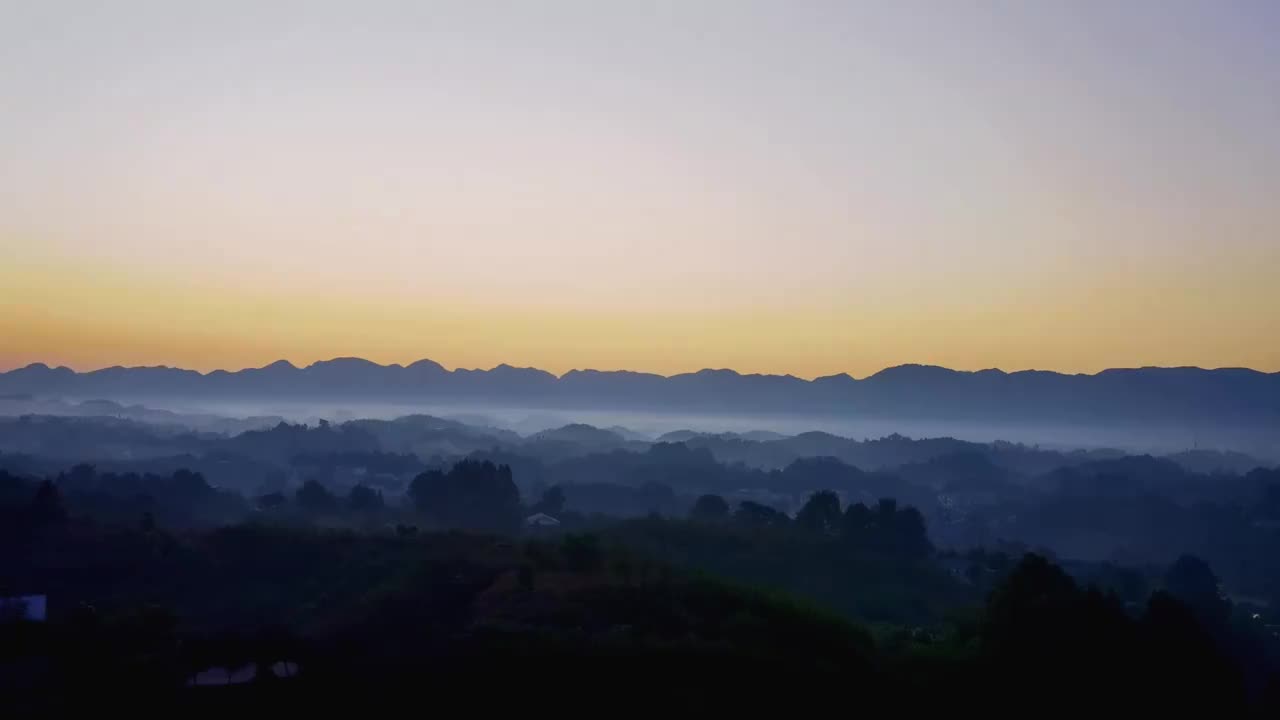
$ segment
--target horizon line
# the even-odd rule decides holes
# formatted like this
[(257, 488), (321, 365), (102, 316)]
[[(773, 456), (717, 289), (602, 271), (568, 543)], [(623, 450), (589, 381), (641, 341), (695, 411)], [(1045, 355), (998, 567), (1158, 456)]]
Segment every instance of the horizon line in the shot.
[(0, 370), (0, 375), (27, 369), (44, 368), (51, 370), (68, 370), (80, 376), (110, 370), (174, 370), (193, 373), (206, 377), (217, 374), (232, 374), (284, 365), (297, 370), (305, 370), (316, 366), (346, 361), (355, 361), (386, 369), (405, 368), (424, 363), (435, 365), (451, 375), (460, 372), (490, 372), (503, 368), (535, 371), (547, 374), (558, 380), (575, 373), (623, 373), (668, 378), (707, 373), (729, 373), (741, 377), (763, 377), (790, 378), (806, 382), (832, 378), (847, 377), (855, 381), (866, 380), (888, 371), (907, 368), (936, 369), (958, 374), (998, 373), (1004, 375), (1043, 373), (1065, 376), (1094, 377), (1109, 372), (1147, 370), (1195, 370), (1207, 372), (1228, 371), (1243, 371), (1266, 375), (1280, 375), (1280, 371), (1268, 371), (1243, 366), (1151, 365), (1106, 367), (1095, 372), (1072, 372), (1034, 368), (1011, 370), (995, 367), (966, 370), (928, 363), (908, 362), (888, 366), (862, 377), (857, 377), (847, 371), (809, 377), (786, 373), (743, 372), (729, 367), (707, 367), (665, 375), (661, 373), (628, 369), (573, 368), (562, 373), (557, 373), (533, 366), (523, 366), (502, 362), (488, 368), (458, 366), (450, 367), (429, 358), (420, 358), (407, 363), (381, 363), (357, 356), (347, 355), (318, 360), (302, 365), (282, 358), (260, 366), (248, 366), (237, 369), (216, 368), (204, 371), (173, 365), (125, 365), (117, 364), (87, 369), (78, 369), (65, 365), (53, 365), (39, 361)]

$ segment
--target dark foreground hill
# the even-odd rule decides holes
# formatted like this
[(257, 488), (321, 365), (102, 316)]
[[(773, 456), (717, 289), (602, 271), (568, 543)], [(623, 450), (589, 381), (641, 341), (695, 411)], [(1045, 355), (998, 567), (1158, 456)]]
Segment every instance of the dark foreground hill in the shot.
[(37, 364), (0, 374), (0, 394), (30, 394), (113, 399), (322, 400), (462, 403), (514, 407), (581, 408), (820, 415), (843, 417), (1164, 425), (1239, 428), (1280, 426), (1280, 374), (1243, 369), (1157, 368), (1113, 369), (1086, 376), (1034, 371), (1008, 373), (998, 370), (963, 372), (933, 366), (907, 365), (890, 368), (860, 380), (844, 374), (806, 380), (787, 375), (740, 374), (731, 370), (708, 370), (669, 376), (623, 371), (574, 370), (558, 377), (542, 370), (501, 365), (489, 370), (448, 370), (429, 360), (385, 366), (356, 358), (340, 358), (300, 368), (282, 360), (262, 368), (207, 373), (164, 367), (138, 368), (115, 367), (83, 373)]
[[(183, 536), (75, 525), (23, 538), (29, 546), (6, 562), (5, 584), (44, 582), (51, 588), (50, 621), (42, 624), (0, 622), (0, 710), (58, 716), (118, 702), (132, 713), (245, 711), (332, 716), (338, 709), (372, 711), (420, 704), (518, 707), (550, 694), (562, 710), (594, 710), (624, 701), (629, 709), (695, 702), (719, 707), (851, 697), (868, 707), (1019, 712), (1052, 696), (1056, 707), (1206, 708), (1219, 716), (1238, 716), (1247, 701), (1261, 708), (1270, 700), (1265, 685), (1248, 690), (1238, 665), (1218, 648), (1212, 630), (1189, 605), (1159, 592), (1135, 616), (1112, 597), (1078, 587), (1061, 569), (1035, 555), (1013, 567), (984, 606), (937, 626), (886, 628), (877, 635), (786, 597), (724, 584), (576, 536), (528, 541), (452, 533), (416, 536), (374, 535), (241, 527)], [(213, 668), (249, 669), (245, 683), (189, 687)]]

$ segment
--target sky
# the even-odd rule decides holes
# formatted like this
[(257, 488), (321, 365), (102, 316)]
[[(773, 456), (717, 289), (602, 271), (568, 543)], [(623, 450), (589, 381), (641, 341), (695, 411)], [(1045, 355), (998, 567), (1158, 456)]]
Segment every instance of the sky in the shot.
[(777, 0), (362, 2), (0, 0), (0, 371), (38, 361), (86, 369), (122, 364), (230, 369), (355, 355), (385, 363), (431, 358), (449, 367), (535, 366), (558, 372), (587, 367), (672, 373), (714, 367), (812, 377), (846, 371), (858, 377), (901, 363), (1082, 372), (1145, 365), (1243, 366), (1280, 372), (1280, 5), (1269, 0), (1076, 2)]

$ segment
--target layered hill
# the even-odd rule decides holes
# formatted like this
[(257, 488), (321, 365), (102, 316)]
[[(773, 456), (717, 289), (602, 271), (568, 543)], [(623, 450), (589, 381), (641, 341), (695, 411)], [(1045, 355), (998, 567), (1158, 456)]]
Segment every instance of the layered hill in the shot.
[(1125, 424), (1189, 424), (1237, 427), (1280, 425), (1280, 374), (1243, 369), (1160, 368), (1112, 369), (1089, 375), (1048, 372), (958, 371), (935, 366), (902, 365), (859, 379), (843, 374), (807, 380), (788, 375), (743, 374), (723, 369), (666, 376), (626, 371), (573, 370), (560, 376), (538, 369), (500, 365), (489, 370), (447, 369), (429, 359), (403, 365), (381, 365), (358, 358), (341, 358), (298, 367), (282, 360), (261, 368), (203, 373), (168, 367), (115, 367), (87, 372), (36, 364), (0, 374), (0, 395), (30, 394), (73, 398), (127, 400), (188, 399), (319, 400), (465, 403), (496, 406), (811, 415), (847, 417)]

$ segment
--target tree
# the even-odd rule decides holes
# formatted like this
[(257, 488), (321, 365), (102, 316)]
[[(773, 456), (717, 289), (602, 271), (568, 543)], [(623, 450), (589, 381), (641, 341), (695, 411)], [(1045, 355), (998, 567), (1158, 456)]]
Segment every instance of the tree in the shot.
[(64, 475), (60, 475), (58, 484), (72, 494), (92, 490), (96, 484), (97, 476), (95, 466), (88, 464), (82, 463), (74, 466)]
[(1027, 554), (988, 597), (983, 628), (983, 649), (1008, 672), (1037, 692), (1042, 691), (1057, 678), (1070, 673), (1081, 692), (1103, 697), (1119, 688), (1132, 690), (1133, 678), (1125, 673), (1141, 664), (1141, 640), (1137, 625), (1114, 594), (1105, 594), (1093, 587), (1083, 589), (1061, 568), (1041, 555)]
[(915, 507), (907, 507), (891, 515), (891, 533), (888, 545), (890, 551), (901, 556), (917, 558), (927, 556), (932, 553), (933, 547), (928, 538), (925, 522), (922, 514)]
[(446, 474), (439, 470), (433, 469), (419, 474), (411, 481), (407, 493), (417, 510), (424, 514), (431, 514), (443, 501), (448, 483)]
[(797, 526), (811, 532), (828, 535), (835, 534), (840, 526), (841, 518), (840, 499), (833, 491), (824, 490), (812, 494), (795, 518)]
[(563, 512), (566, 500), (563, 489), (557, 485), (546, 489), (542, 494), (540, 500), (533, 506), (532, 511), (536, 513), (543, 513), (552, 516), (557, 516)]
[(728, 519), (730, 510), (728, 504), (722, 496), (711, 494), (705, 494), (697, 499), (690, 513), (691, 519), (710, 522), (720, 522)]
[(873, 512), (864, 504), (860, 502), (847, 506), (841, 524), (841, 538), (850, 544), (861, 547), (869, 545), (871, 541), (869, 537), (873, 527)]
[(1218, 707), (1223, 717), (1244, 715), (1239, 708), (1222, 707), (1223, 703), (1235, 703), (1243, 695), (1239, 668), (1223, 654), (1209, 629), (1202, 625), (1196, 611), (1168, 592), (1156, 591), (1150, 597), (1140, 625), (1150, 648), (1148, 674), (1161, 679), (1160, 692), (1168, 695), (1169, 704), (1185, 707)]
[(299, 507), (310, 512), (331, 512), (338, 508), (338, 498), (324, 486), (313, 478), (305, 482), (296, 493), (296, 501)]
[(880, 500), (874, 510), (861, 503), (857, 503), (847, 508), (842, 519), (840, 533), (843, 540), (857, 547), (875, 550), (900, 557), (918, 558), (928, 555), (933, 549), (928, 537), (923, 516), (916, 508), (909, 506), (899, 510), (895, 499), (887, 498)]
[(191, 471), (187, 469), (178, 469), (172, 476), (170, 484), (177, 498), (184, 501), (194, 501), (203, 499), (215, 492), (201, 473)]
[(56, 484), (45, 478), (38, 486), (32, 501), (31, 512), (32, 520), (36, 526), (46, 526), (60, 523), (66, 519), (67, 515), (61, 492)]
[(739, 523), (754, 527), (785, 527), (790, 524), (790, 519), (785, 513), (766, 505), (752, 501), (742, 501), (734, 514), (734, 520)]
[(1194, 555), (1184, 554), (1175, 561), (1164, 576), (1164, 585), (1167, 592), (1188, 606), (1205, 620), (1217, 623), (1225, 621), (1230, 613), (1229, 603), (1219, 593), (1219, 579), (1205, 561)]
[(270, 511), (283, 506), (287, 503), (287, 498), (282, 492), (271, 492), (259, 496), (256, 501), (258, 508), (264, 511)]
[(382, 493), (363, 484), (358, 484), (350, 490), (347, 500), (347, 505), (353, 512), (370, 512), (381, 510), (385, 505)]
[[(1261, 516), (1271, 519), (1280, 518), (1280, 484), (1270, 484), (1265, 487), (1262, 498), (1258, 505), (1257, 510)], [(1249, 473), (1251, 477), (1254, 477), (1258, 471)]]
[(409, 494), (418, 510), (441, 527), (497, 532), (513, 532), (519, 527), (521, 516), (519, 491), (513, 480), (510, 468), (487, 461), (465, 460), (456, 464), (446, 473), (436, 470), (425, 472), (416, 477), (410, 485)]

